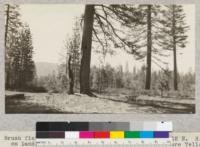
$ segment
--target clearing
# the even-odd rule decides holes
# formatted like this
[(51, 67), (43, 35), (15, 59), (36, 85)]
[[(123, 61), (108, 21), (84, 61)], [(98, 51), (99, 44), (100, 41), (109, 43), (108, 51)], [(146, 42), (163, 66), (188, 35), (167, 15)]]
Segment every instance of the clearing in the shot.
[(195, 109), (195, 105), (194, 100), (175, 100), (163, 98), (157, 98), (159, 97), (154, 98), (147, 96), (139, 96), (138, 98), (130, 100), (129, 96), (116, 97), (97, 95), (97, 97), (90, 97), (86, 95), (79, 94), (69, 95), (65, 93), (38, 93), (22, 92), (6, 91), (6, 113), (67, 113), (125, 113), (130, 113), (134, 114), (143, 113), (147, 113), (151, 114), (158, 113), (162, 114), (163, 113), (194, 113)]

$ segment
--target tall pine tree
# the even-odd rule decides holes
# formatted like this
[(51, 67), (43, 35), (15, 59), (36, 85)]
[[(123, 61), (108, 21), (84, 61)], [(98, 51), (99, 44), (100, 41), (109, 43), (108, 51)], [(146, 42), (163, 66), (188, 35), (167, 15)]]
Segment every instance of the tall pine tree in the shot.
[(28, 25), (24, 25), (24, 26), (20, 32), (20, 45), (19, 43), (20, 49), (19, 48), (20, 53), (20, 57), (19, 55), (20, 62), (20, 66), (19, 81), (19, 87), (24, 89), (25, 88), (30, 85), (35, 76), (35, 65), (33, 59), (33, 52), (32, 37), (30, 29)]
[(162, 58), (168, 56), (162, 51), (164, 50), (159, 49), (158, 37), (158, 33), (160, 29), (159, 20), (162, 14), (162, 12), (161, 14), (162, 9), (160, 5), (156, 5), (151, 4), (147, 5), (142, 5), (136, 6), (136, 9), (142, 13), (142, 17), (141, 21), (144, 22), (136, 26), (132, 21), (133, 27), (130, 27), (131, 31), (128, 31), (127, 35), (130, 40), (131, 43), (135, 46), (135, 50), (139, 52), (140, 52), (141, 56), (136, 56), (136, 59), (140, 60), (146, 58), (146, 70), (145, 87), (143, 87), (147, 90), (151, 88), (151, 69), (152, 63), (156, 63), (155, 64), (160, 66), (160, 64), (166, 64), (162, 59)]
[(134, 8), (134, 7), (127, 5), (108, 5), (110, 6), (104, 5), (86, 5), (85, 10), (84, 19), (84, 23), (82, 41), (81, 48), (82, 54), (80, 74), (80, 92), (83, 93), (91, 95), (90, 88), (90, 65), (91, 55), (92, 39), (97, 42), (102, 46), (103, 52), (104, 53), (108, 51), (109, 43), (112, 42), (112, 45), (116, 48), (120, 48), (132, 53), (133, 54), (137, 56), (141, 56), (139, 52), (137, 52), (135, 47), (133, 43), (128, 40), (124, 34), (124, 29), (118, 29), (123, 27), (121, 26), (127, 26), (133, 22), (137, 23), (141, 23), (139, 19), (142, 19), (141, 13)]
[(83, 31), (81, 47), (81, 52), (82, 57), (81, 58), (80, 75), (80, 93), (91, 95), (90, 86), (90, 70), (91, 54), (92, 40), (92, 36), (93, 24), (94, 20), (95, 6), (93, 5), (86, 5), (85, 7), (84, 22)]
[(19, 7), (18, 5), (14, 5), (6, 4), (6, 8), (5, 12), (6, 16), (5, 33), (5, 59), (6, 63), (5, 64), (6, 83), (6, 88), (19, 89), (23, 89), (30, 84), (33, 79), (35, 75), (35, 67), (32, 57), (33, 59), (33, 51), (32, 38), (29, 26), (23, 24), (20, 18)]
[(178, 90), (178, 77), (177, 60), (178, 48), (184, 48), (186, 45), (187, 41), (187, 37), (188, 37), (186, 33), (189, 27), (187, 25), (185, 21), (186, 14), (184, 12), (183, 6), (181, 5), (167, 5), (164, 11), (163, 12), (163, 18), (160, 22), (160, 23), (162, 26), (161, 30), (161, 34), (159, 37), (159, 45), (163, 48), (161, 49), (171, 51), (173, 52), (173, 56), (174, 74), (174, 90)]
[(22, 23), (20, 19), (19, 7), (20, 6), (16, 5), (5, 4), (5, 14), (6, 18), (5, 29), (5, 41), (4, 39), (5, 47), (5, 73), (6, 77), (5, 82), (6, 82), (5, 84), (6, 88), (11, 88), (13, 83), (13, 78), (15, 77), (11, 77), (14, 75), (12, 71), (12, 65), (14, 61), (13, 51), (14, 53), (15, 51), (13, 50), (16, 50), (18, 41), (19, 35), (18, 31), (19, 29), (22, 25)]

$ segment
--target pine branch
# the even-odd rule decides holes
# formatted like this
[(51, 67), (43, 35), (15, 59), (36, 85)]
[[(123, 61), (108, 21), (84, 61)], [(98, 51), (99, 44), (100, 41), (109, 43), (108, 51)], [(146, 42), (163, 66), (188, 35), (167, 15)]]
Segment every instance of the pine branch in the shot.
[(104, 51), (105, 49), (105, 47), (103, 43), (98, 36), (96, 31), (94, 30), (96, 29), (93, 29), (93, 33), (100, 44), (102, 47)]

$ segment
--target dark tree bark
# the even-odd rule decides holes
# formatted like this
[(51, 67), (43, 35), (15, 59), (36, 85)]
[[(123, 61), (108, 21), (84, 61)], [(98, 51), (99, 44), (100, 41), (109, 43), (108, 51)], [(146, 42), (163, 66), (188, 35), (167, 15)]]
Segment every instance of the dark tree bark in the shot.
[(5, 84), (6, 88), (6, 89), (10, 88), (10, 73), (8, 69), (7, 68), (6, 75), (6, 86)]
[(82, 37), (81, 52), (82, 52), (80, 72), (80, 93), (91, 95), (90, 86), (90, 70), (91, 54), (92, 38), (92, 34), (94, 18), (95, 8), (94, 10), (94, 5), (86, 5), (85, 8), (84, 20), (83, 33)]
[(178, 74), (177, 69), (177, 57), (176, 53), (177, 55), (176, 50), (176, 38), (175, 29), (176, 25), (175, 27), (176, 24), (175, 19), (175, 6), (173, 6), (173, 19), (172, 28), (173, 42), (173, 52), (174, 66), (174, 90), (178, 90), (178, 86), (177, 75)]
[[(5, 52), (7, 48), (7, 36), (8, 32), (9, 20), (9, 10), (10, 12), (9, 8), (10, 10), (10, 6), (11, 5), (7, 4), (6, 17), (5, 32), (5, 37), (4, 42), (5, 46), (4, 44), (5, 48)], [(9, 85), (10, 81), (10, 70), (9, 72), (10, 68), (8, 64), (8, 67), (6, 69), (6, 88), (9, 88), (10, 87), (10, 83)]]
[(71, 65), (71, 58), (72, 60), (71, 55), (69, 55), (68, 64), (68, 71), (69, 83), (69, 87), (68, 94), (74, 94), (74, 78), (73, 71)]
[(147, 89), (147, 90), (151, 88), (151, 61), (152, 45), (152, 34), (151, 30), (152, 32), (152, 28), (151, 13), (152, 5), (148, 5), (147, 8), (147, 57), (146, 61), (147, 63), (146, 74), (146, 78), (145, 89)]
[(9, 10), (10, 12), (9, 8), (10, 10), (10, 6), (11, 5), (7, 4), (6, 17), (5, 31), (5, 46), (6, 48), (7, 38), (8, 31), (9, 21)]

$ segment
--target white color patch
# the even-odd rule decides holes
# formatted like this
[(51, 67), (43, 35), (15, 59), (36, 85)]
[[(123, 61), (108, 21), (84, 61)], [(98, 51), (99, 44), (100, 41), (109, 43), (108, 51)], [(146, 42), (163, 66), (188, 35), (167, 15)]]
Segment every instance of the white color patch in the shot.
[(71, 132), (68, 131), (66, 132), (65, 133), (65, 138), (68, 139), (75, 139), (79, 138), (79, 132), (75, 131), (69, 131)]

